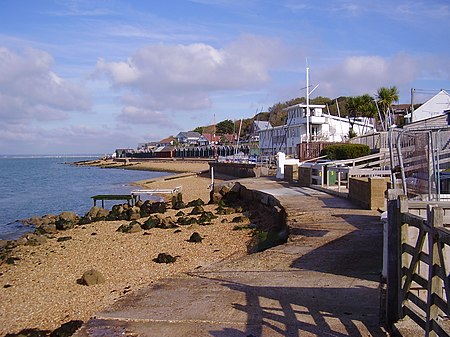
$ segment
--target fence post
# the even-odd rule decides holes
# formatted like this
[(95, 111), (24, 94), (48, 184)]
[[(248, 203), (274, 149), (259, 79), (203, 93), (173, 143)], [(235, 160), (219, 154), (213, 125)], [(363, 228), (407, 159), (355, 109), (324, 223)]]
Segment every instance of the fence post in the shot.
[(442, 298), (442, 281), (436, 271), (437, 268), (441, 267), (439, 252), (438, 235), (437, 231), (439, 227), (443, 227), (443, 209), (440, 207), (428, 205), (427, 208), (427, 223), (430, 228), (428, 233), (429, 261), (429, 271), (427, 288), (426, 327), (425, 331), (427, 336), (432, 337), (438, 337), (437, 333), (433, 329), (433, 322), (437, 322), (439, 309), (434, 300), (435, 294)]
[(398, 189), (390, 189), (388, 192), (388, 213), (387, 254), (387, 292), (386, 315), (386, 322), (389, 327), (402, 318), (401, 311), (401, 303), (399, 295), (401, 291), (401, 219), (400, 206), (397, 200), (402, 191)]

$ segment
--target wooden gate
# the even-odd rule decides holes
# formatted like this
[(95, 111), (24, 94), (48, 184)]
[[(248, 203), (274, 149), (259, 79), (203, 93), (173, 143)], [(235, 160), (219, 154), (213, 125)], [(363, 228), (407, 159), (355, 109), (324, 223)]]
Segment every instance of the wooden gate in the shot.
[(388, 261), (387, 284), (387, 323), (391, 325), (403, 318), (409, 318), (424, 330), (424, 336), (449, 336), (450, 330), (450, 325), (448, 321), (450, 311), (448, 301), (450, 293), (449, 267), (450, 239), (450, 230), (443, 225), (450, 223), (450, 203), (411, 202), (403, 195), (398, 195), (398, 190), (389, 190), (388, 201), (388, 230), (387, 253)]

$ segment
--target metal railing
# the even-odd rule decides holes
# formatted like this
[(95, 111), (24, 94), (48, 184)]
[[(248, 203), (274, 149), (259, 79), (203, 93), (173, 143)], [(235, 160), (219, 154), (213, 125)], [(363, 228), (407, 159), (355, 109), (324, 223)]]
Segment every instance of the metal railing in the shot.
[(419, 130), (402, 130), (394, 129), (390, 131), (391, 149), (391, 165), (394, 173), (392, 177), (394, 185), (396, 180), (402, 183), (403, 192), (411, 199), (428, 200), (434, 200), (438, 201), (450, 198), (450, 128), (442, 128), (444, 129), (417, 131)]

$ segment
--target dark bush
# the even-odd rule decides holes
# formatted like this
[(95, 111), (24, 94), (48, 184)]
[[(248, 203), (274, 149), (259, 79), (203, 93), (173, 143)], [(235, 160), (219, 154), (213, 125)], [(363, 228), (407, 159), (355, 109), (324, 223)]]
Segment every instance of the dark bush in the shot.
[(327, 156), (329, 159), (334, 160), (352, 159), (368, 155), (371, 153), (369, 146), (362, 144), (335, 144), (327, 147), (322, 150), (320, 154), (322, 156)]

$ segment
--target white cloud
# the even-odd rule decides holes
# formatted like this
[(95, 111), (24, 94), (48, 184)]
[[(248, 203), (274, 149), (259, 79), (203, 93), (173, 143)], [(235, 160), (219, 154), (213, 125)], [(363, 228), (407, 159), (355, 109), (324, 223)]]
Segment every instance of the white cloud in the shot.
[(43, 51), (35, 49), (27, 49), (21, 54), (15, 52), (4, 47), (0, 47), (0, 101), (0, 116), (2, 120), (16, 123), (22, 121), (43, 120), (58, 120), (68, 118), (68, 113), (72, 111), (87, 111), (90, 107), (90, 99), (87, 93), (82, 87), (61, 78), (51, 70), (53, 62), (51, 55)]
[(412, 82), (419, 73), (419, 65), (417, 60), (407, 55), (401, 54), (389, 58), (385, 58), (380, 56), (356, 56), (348, 57), (338, 64), (330, 68), (318, 70), (313, 81), (320, 84), (318, 91), (323, 96), (336, 97), (340, 95), (361, 95), (365, 93), (373, 94), (381, 86), (401, 85)]
[(114, 146), (120, 147), (135, 146), (138, 142), (143, 141), (141, 137), (127, 130), (109, 128), (101, 125), (97, 126), (75, 125), (53, 128), (46, 128), (39, 126), (26, 124), (6, 125), (0, 122), (0, 127), (4, 130), (0, 134), (0, 154), (55, 154), (78, 153), (112, 153)]
[(144, 47), (138, 50), (126, 60), (119, 62), (107, 62), (103, 60), (98, 60), (96, 68), (96, 75), (103, 74), (108, 77), (113, 87), (126, 89), (130, 92), (122, 97), (124, 107), (122, 117), (126, 116), (132, 111), (143, 111), (147, 114), (153, 114), (163, 112), (189, 111), (207, 109), (211, 107), (210, 95), (214, 92), (228, 90), (249, 90), (260, 87), (270, 80), (269, 70), (282, 61), (283, 49), (277, 40), (248, 35), (242, 37), (222, 49), (218, 49), (210, 45), (199, 43), (184, 45), (177, 45), (157, 44)]

